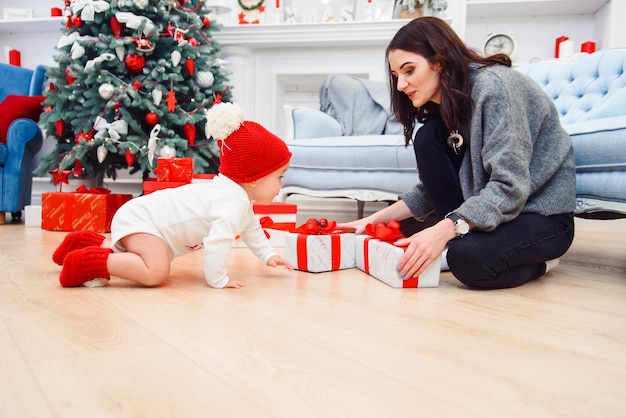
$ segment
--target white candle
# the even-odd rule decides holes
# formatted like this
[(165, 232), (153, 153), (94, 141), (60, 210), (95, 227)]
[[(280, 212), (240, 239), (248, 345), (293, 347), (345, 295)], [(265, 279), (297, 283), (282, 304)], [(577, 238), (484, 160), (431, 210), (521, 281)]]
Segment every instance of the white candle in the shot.
[(574, 55), (575, 51), (575, 46), (573, 41), (571, 40), (565, 40), (559, 44), (559, 59), (568, 59), (572, 57)]

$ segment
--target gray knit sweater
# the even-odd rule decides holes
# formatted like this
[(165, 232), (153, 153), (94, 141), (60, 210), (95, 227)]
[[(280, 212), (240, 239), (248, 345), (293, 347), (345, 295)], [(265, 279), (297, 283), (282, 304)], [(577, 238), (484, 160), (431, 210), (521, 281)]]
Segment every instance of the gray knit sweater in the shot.
[[(476, 225), (477, 229), (490, 231), (500, 224), (510, 221), (522, 213), (549, 215), (571, 212), (575, 209), (575, 166), (571, 139), (561, 125), (558, 112), (553, 102), (533, 80), (510, 67), (497, 65), (484, 68), (470, 67), (470, 93), (474, 104), (469, 126), (462, 126), (460, 131), (468, 145), (459, 173), (461, 186), (465, 202), (455, 211)], [(406, 203), (417, 219), (423, 219), (433, 210), (428, 198), (420, 183), (413, 190), (400, 196)]]

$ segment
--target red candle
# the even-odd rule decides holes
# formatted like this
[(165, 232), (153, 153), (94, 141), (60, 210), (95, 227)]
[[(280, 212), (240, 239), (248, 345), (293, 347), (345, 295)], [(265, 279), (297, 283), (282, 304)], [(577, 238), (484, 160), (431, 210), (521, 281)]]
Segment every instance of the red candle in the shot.
[(21, 55), (19, 51), (17, 50), (10, 50), (9, 53), (9, 64), (17, 66), (21, 66)]
[(596, 51), (596, 46), (595, 42), (589, 41), (585, 42), (581, 45), (581, 52), (590, 53), (590, 54)]
[(62, 16), (63, 14), (63, 10), (57, 7), (52, 7), (50, 11), (50, 15), (53, 17)]
[(275, 8), (280, 8), (280, 0), (276, 0), (276, 3)]
[(559, 53), (560, 43), (564, 41), (569, 40), (569, 37), (565, 36), (563, 36), (556, 38), (556, 39), (555, 58), (559, 58)]

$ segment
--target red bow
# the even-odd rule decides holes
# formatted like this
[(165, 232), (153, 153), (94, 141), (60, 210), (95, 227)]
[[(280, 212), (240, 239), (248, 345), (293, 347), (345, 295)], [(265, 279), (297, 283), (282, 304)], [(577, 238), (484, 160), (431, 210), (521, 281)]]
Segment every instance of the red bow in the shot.
[(382, 241), (389, 242), (393, 242), (401, 238), (405, 238), (401, 231), (401, 224), (397, 221), (394, 220), (387, 223), (381, 222), (374, 224), (367, 224), (365, 230), (366, 233), (371, 236)]
[(340, 233), (344, 231), (338, 230), (337, 227), (336, 221), (329, 221), (325, 218), (315, 219), (317, 218), (309, 218), (306, 223), (297, 228), (296, 228), (294, 232), (303, 234), (312, 235), (330, 234), (335, 233)]

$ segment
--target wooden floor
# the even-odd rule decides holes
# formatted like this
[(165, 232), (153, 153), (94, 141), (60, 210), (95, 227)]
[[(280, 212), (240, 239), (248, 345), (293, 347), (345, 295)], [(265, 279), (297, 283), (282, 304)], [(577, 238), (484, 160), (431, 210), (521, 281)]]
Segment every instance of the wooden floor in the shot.
[(574, 245), (557, 268), (541, 279), (513, 290), (475, 291), (466, 289), (448, 273), (443, 273), (440, 288), (395, 290), (357, 270), (312, 274), (263, 267), (246, 248), (235, 249), (229, 262), (232, 276), (246, 283), (245, 289), (212, 290), (204, 283), (199, 252), (176, 260), (170, 282), (159, 288), (145, 289), (115, 277), (106, 288), (61, 288), (58, 283), (59, 268), (50, 260), (51, 254), (65, 234), (7, 223), (0, 230), (0, 417), (66, 418), (129, 417), (500, 417), (626, 417), (626, 233), (578, 231)]

